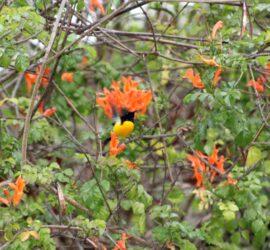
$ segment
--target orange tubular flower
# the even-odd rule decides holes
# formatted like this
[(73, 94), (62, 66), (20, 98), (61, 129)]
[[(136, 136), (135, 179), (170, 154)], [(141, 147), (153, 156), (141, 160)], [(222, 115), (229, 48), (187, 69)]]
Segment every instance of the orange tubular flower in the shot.
[(15, 184), (13, 183), (9, 183), (8, 185), (14, 190), (13, 201), (13, 205), (16, 206), (18, 205), (21, 200), (24, 193), (23, 192), (25, 185), (25, 183), (24, 178), (23, 180), (21, 176), (20, 175), (17, 179)]
[[(42, 100), (39, 106), (39, 111), (42, 115), (44, 112), (44, 100)], [(39, 101), (40, 97), (39, 95), (37, 99), (38, 99)]]
[[(121, 116), (122, 111), (145, 113), (148, 106), (152, 99), (152, 93), (149, 91), (137, 90), (138, 81), (133, 81), (131, 77), (122, 77), (121, 81), (117, 82), (112, 80), (112, 89), (111, 91), (106, 88), (104, 88), (102, 97), (96, 97), (96, 104), (103, 108), (106, 115), (111, 119), (117, 114)], [(123, 84), (123, 90), (121, 90), (121, 84)]]
[[(213, 166), (221, 172), (219, 173), (223, 174), (225, 171), (223, 167), (224, 167), (225, 158), (222, 154), (219, 159), (218, 154), (218, 150), (215, 145), (212, 153), (208, 158), (208, 160), (209, 164)], [(217, 173), (216, 171), (212, 169), (211, 172), (212, 172), (211, 176), (211, 180), (212, 182)]]
[(37, 75), (30, 73), (25, 73), (24, 76), (26, 81), (27, 87), (27, 92), (29, 96), (31, 93), (33, 83), (34, 84), (35, 84), (37, 77)]
[(11, 198), (9, 191), (7, 189), (3, 189), (3, 194), (8, 198), (4, 198), (0, 197), (0, 204), (2, 203), (9, 207), (10, 207), (11, 201), (12, 201)]
[(216, 87), (221, 78), (221, 74), (222, 72), (221, 67), (218, 67), (217, 71), (215, 73), (214, 78), (212, 82), (214, 87)]
[[(268, 64), (267, 62), (266, 69), (270, 71), (270, 61)], [(268, 75), (270, 73), (269, 71)]]
[[(219, 160), (217, 158), (216, 161), (212, 164), (210, 164), (214, 166), (215, 163), (215, 167), (219, 170), (221, 174), (224, 174), (225, 173), (224, 166), (225, 159), (223, 155), (222, 154)], [(216, 176), (217, 172), (214, 170), (213, 169), (211, 176), (211, 181), (213, 181), (215, 176)]]
[(43, 116), (46, 117), (50, 117), (54, 115), (57, 111), (58, 110), (54, 107), (47, 109), (43, 112)]
[(127, 147), (126, 146), (125, 144), (122, 144), (119, 146), (118, 147), (119, 141), (117, 138), (116, 134), (113, 132), (111, 132), (110, 149), (110, 156), (113, 157), (111, 156), (116, 156)]
[(218, 21), (213, 27), (212, 32), (212, 39), (213, 41), (216, 37), (216, 35), (217, 31), (223, 27), (223, 22), (222, 21)]
[(222, 155), (221, 154), (219, 161), (218, 161), (216, 166), (217, 168), (222, 174), (225, 173), (224, 167), (225, 157)]
[(129, 237), (127, 237), (126, 233), (122, 233), (122, 239), (118, 241), (117, 240), (117, 245), (112, 249), (114, 250), (127, 250), (127, 248), (125, 242)]
[(206, 87), (205, 86), (201, 80), (199, 73), (195, 75), (192, 68), (189, 68), (186, 72), (186, 74), (182, 77), (185, 78), (189, 79), (192, 83), (193, 87), (196, 88), (202, 89)]
[(81, 64), (83, 65), (87, 65), (88, 63), (88, 59), (85, 55), (84, 57), (83, 55)]
[[(36, 74), (32, 73), (25, 73), (24, 75), (27, 85), (27, 90), (29, 96), (32, 90), (32, 87), (35, 83), (38, 77), (38, 75), (40, 72), (40, 67), (37, 67), (36, 70)], [(41, 85), (44, 87), (46, 87), (48, 84), (48, 78), (50, 73), (50, 69), (49, 68), (45, 68), (45, 70), (41, 81)]]
[[(196, 180), (196, 186), (201, 188), (205, 188), (204, 185), (204, 179), (205, 175), (210, 175), (210, 181), (212, 182), (217, 174), (223, 174), (225, 173), (224, 166), (225, 158), (222, 154), (219, 158), (218, 155), (218, 150), (215, 145), (213, 151), (210, 156), (207, 156), (200, 152), (201, 151), (196, 151), (197, 155), (192, 155), (188, 154), (187, 156), (187, 160), (189, 160), (192, 164), (193, 169), (194, 173), (194, 177)], [(227, 175), (227, 184), (233, 184), (233, 185), (237, 183), (237, 181), (233, 179), (231, 175)], [(208, 167), (201, 158), (202, 158), (208, 161), (210, 165), (216, 168), (217, 170)], [(200, 157), (197, 156), (199, 155)]]
[[(41, 82), (42, 86), (45, 87), (48, 85), (48, 79), (50, 74), (50, 70), (49, 68), (45, 68), (43, 76)], [(36, 68), (36, 72), (38, 76), (39, 75), (41, 67), (42, 66), (40, 66)]]
[(218, 149), (217, 149), (215, 144), (212, 154), (208, 157), (208, 162), (212, 165), (214, 165), (218, 160)]
[(220, 65), (213, 59), (207, 59), (203, 57), (203, 56), (199, 54), (199, 57), (202, 61), (203, 62), (208, 65), (213, 66), (220, 67)]
[(98, 1), (100, 0), (90, 0), (90, 10), (93, 12), (95, 12), (95, 9), (99, 9), (101, 13), (104, 17), (105, 13), (105, 11), (102, 4)]
[(248, 86), (250, 86), (256, 89), (259, 93), (263, 93), (265, 89), (264, 84), (264, 83), (266, 80), (264, 76), (262, 75), (256, 80), (258, 81), (251, 80), (249, 81)]
[(234, 179), (233, 178), (229, 173), (227, 180), (227, 182), (226, 183), (230, 185), (236, 185), (238, 181)]
[[(204, 179), (203, 173), (208, 171), (207, 170), (207, 169), (204, 162), (197, 156), (195, 155), (188, 155), (187, 158), (190, 162), (191, 161), (194, 173), (194, 177), (196, 180), (196, 186), (199, 187), (204, 187), (203, 183)], [(207, 157), (204, 155), (199, 151), (197, 151), (197, 153), (200, 157), (205, 158)]]
[(64, 72), (61, 77), (62, 80), (65, 81), (70, 82), (70, 83), (74, 81), (74, 73), (72, 72)]
[(128, 166), (129, 169), (136, 169), (137, 168), (137, 164), (135, 162), (131, 162), (128, 160), (126, 160), (126, 162)]

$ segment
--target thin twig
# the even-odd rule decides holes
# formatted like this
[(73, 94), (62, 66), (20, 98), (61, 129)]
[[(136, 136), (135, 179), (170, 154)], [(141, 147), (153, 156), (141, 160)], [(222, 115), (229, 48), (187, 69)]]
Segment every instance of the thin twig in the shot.
[[(161, 134), (163, 133), (163, 129), (160, 116), (158, 111), (156, 99), (153, 86), (152, 83), (151, 77), (149, 71), (148, 73), (148, 81), (150, 89), (152, 93), (153, 98), (153, 102), (154, 106), (155, 114), (159, 122), (158, 123), (159, 129), (159, 133)], [(164, 150), (162, 150), (163, 154), (164, 161), (166, 166), (167, 166), (169, 172), (170, 180), (173, 182), (174, 179), (173, 178), (172, 171), (169, 163), (167, 150), (166, 141), (164, 137), (162, 137), (162, 141), (164, 148)], [(145, 65), (146, 70), (148, 71), (148, 68), (146, 59), (144, 59)]]
[[(84, 212), (88, 215), (92, 217), (92, 212), (87, 208), (82, 205), (73, 199), (65, 195), (64, 196), (65, 201), (66, 201), (73, 206)], [(45, 189), (52, 193), (56, 195), (58, 195), (58, 190), (53, 187), (48, 187), (44, 186)]]
[(43, 76), (45, 69), (46, 65), (48, 62), (49, 55), (56, 37), (59, 22), (67, 0), (62, 0), (61, 4), (58, 11), (57, 18), (55, 22), (50, 40), (46, 49), (46, 51), (40, 71), (38, 78), (34, 87), (32, 95), (30, 104), (25, 120), (25, 124), (23, 133), (22, 144), (22, 158), (21, 165), (22, 165), (26, 164), (27, 158), (27, 150), (28, 138), (31, 120), (32, 112), (33, 112), (34, 104), (36, 100), (36, 97), (38, 93), (38, 90), (41, 84), (41, 80)]

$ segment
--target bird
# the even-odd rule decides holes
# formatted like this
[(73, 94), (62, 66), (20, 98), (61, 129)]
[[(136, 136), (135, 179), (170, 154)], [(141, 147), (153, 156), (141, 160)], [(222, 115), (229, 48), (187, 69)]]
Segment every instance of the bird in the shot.
[[(135, 127), (134, 122), (135, 116), (135, 112), (130, 112), (126, 110), (123, 110), (120, 117), (116, 112), (113, 112), (114, 115), (112, 121), (113, 128), (112, 130), (116, 135), (117, 137), (121, 138), (125, 138), (129, 136), (134, 130)], [(104, 147), (110, 142), (111, 138), (109, 137), (103, 141), (103, 147)]]
[(113, 131), (117, 136), (118, 137), (125, 138), (127, 137), (133, 132), (134, 128), (134, 122), (135, 112), (130, 112), (126, 110), (124, 110), (121, 116), (115, 116), (113, 119)]

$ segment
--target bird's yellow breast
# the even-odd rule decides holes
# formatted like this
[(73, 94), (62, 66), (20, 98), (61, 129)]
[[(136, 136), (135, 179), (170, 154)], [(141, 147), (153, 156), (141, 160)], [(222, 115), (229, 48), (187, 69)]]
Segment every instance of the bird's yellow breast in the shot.
[(113, 128), (113, 130), (118, 137), (126, 137), (131, 134), (134, 129), (134, 123), (130, 121), (124, 121), (123, 124), (116, 123)]

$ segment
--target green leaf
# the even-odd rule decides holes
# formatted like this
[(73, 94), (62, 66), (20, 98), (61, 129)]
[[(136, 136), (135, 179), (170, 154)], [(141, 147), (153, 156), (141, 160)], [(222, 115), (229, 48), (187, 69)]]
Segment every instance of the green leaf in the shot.
[(213, 128), (209, 128), (207, 131), (207, 140), (212, 141), (214, 141), (219, 135), (219, 134), (218, 130), (217, 130)]
[(224, 212), (223, 210), (223, 215), (224, 219), (228, 221), (236, 219), (235, 218), (235, 212), (229, 210), (225, 210)]
[(84, 0), (78, 0), (77, 9), (78, 12), (82, 11), (85, 7), (85, 5)]
[(60, 167), (58, 163), (54, 162), (52, 162), (49, 166), (49, 168), (54, 169), (60, 169)]
[(110, 189), (110, 182), (106, 180), (102, 180), (101, 183), (101, 185), (104, 190), (104, 191), (108, 192)]
[(209, 155), (211, 154), (213, 150), (213, 145), (214, 147), (213, 143), (209, 142), (211, 143), (207, 143), (204, 147), (204, 151)]
[(139, 202), (135, 202), (132, 207), (134, 215), (135, 214), (144, 214), (145, 212), (145, 208), (144, 204)]
[(241, 236), (240, 232), (237, 232), (233, 233), (233, 235), (231, 237), (232, 242), (235, 244), (239, 245), (241, 241)]
[(36, 167), (32, 167), (31, 165), (25, 165), (21, 167), (23, 168), (22, 169), (21, 171), (23, 176), (27, 182), (27, 183), (32, 184), (36, 182), (38, 177), (38, 172)]
[(192, 102), (193, 95), (194, 94), (190, 93), (186, 95), (183, 100), (183, 103), (186, 105)]
[(184, 196), (183, 192), (179, 191), (181, 190), (173, 189), (175, 190), (170, 191), (167, 198), (170, 202), (176, 204), (182, 202), (184, 198)]
[(145, 227), (146, 220), (146, 217), (144, 212), (143, 214), (140, 214), (136, 215), (136, 213), (133, 217), (133, 220), (136, 227), (136, 231), (137, 229), (139, 233), (142, 234), (145, 232), (146, 225)]
[(181, 240), (180, 249), (183, 250), (195, 250), (197, 249), (195, 245), (189, 241), (187, 240)]
[(266, 174), (268, 174), (269, 176), (270, 172), (270, 160), (266, 160), (266, 162), (265, 160), (263, 164)]
[(98, 230), (98, 234), (99, 236), (103, 235), (104, 232), (106, 228), (106, 222), (102, 220), (97, 219), (92, 221), (91, 220), (89, 227), (90, 228), (94, 228)]
[(229, 107), (231, 106), (231, 102), (230, 97), (231, 96), (227, 95), (224, 100), (225, 104)]
[(76, 34), (73, 33), (69, 35), (67, 39), (68, 42), (74, 42), (76, 39)]
[(129, 210), (132, 208), (132, 201), (128, 200), (122, 200), (121, 202), (121, 206), (124, 210), (128, 211)]
[(267, 231), (266, 229), (264, 229), (257, 231), (255, 234), (255, 239), (253, 243), (254, 243), (256, 249), (262, 249), (262, 245), (263, 247), (265, 242)]
[(253, 166), (254, 165), (262, 159), (262, 153), (260, 149), (254, 146), (252, 146), (251, 148), (250, 146), (248, 153), (246, 162), (246, 166), (249, 167)]
[(235, 141), (236, 145), (241, 146), (239, 147), (244, 147), (252, 140), (253, 134), (250, 130), (243, 130), (236, 136)]
[(4, 68), (7, 68), (10, 64), (11, 59), (5, 54), (3, 54), (0, 58), (0, 66)]
[(263, 221), (260, 219), (255, 220), (252, 224), (252, 230), (255, 234), (256, 233), (259, 231), (263, 230), (265, 227)]
[(73, 170), (71, 168), (67, 168), (69, 169), (66, 169), (63, 171), (65, 175), (70, 177), (74, 175)]
[(21, 6), (28, 6), (28, 4), (26, 0), (17, 0), (15, 1), (16, 5)]
[(168, 229), (165, 227), (155, 227), (152, 232), (153, 232), (153, 236), (154, 240), (158, 241), (159, 242), (164, 243), (168, 238), (167, 239), (168, 235), (167, 236), (168, 232)]
[(16, 70), (20, 71), (18, 72), (23, 72), (29, 67), (30, 61), (28, 56), (21, 54), (19, 54), (16, 58), (15, 66)]
[(245, 230), (241, 231), (241, 234), (243, 238), (244, 239), (245, 239), (248, 243), (250, 239), (249, 232), (248, 230)]
[(207, 93), (201, 93), (199, 97), (199, 99), (202, 103), (206, 101), (206, 100), (210, 95)]
[(244, 219), (248, 221), (252, 221), (256, 218), (257, 214), (256, 210), (252, 208), (247, 209), (244, 213)]
[(173, 213), (170, 205), (165, 205), (161, 206), (154, 206), (151, 211), (150, 215), (152, 220), (159, 218), (163, 219), (167, 219), (178, 218), (178, 216)]
[(235, 203), (233, 202), (227, 202), (227, 206), (229, 210), (234, 211), (238, 211), (239, 209)]
[(97, 55), (97, 53), (94, 47), (90, 46), (86, 46), (85, 48), (89, 54), (92, 59), (95, 59)]
[(265, 35), (265, 41), (266, 43), (270, 43), (270, 30), (268, 30)]

